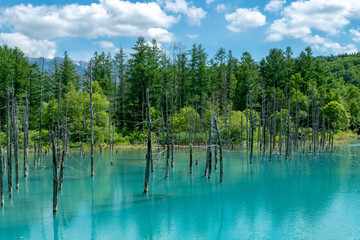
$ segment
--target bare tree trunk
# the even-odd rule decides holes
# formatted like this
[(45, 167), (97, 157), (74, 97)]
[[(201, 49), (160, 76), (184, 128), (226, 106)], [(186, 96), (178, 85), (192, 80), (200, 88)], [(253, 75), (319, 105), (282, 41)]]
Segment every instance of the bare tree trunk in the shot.
[(280, 124), (279, 129), (279, 155), (282, 155), (282, 131), (283, 127), (282, 118), (282, 110), (283, 104), (282, 106), (283, 102), (283, 95), (281, 92), (281, 96), (280, 111), (280, 122), (279, 126)]
[[(286, 155), (286, 159), (289, 158), (290, 158), (291, 161), (291, 137), (290, 120), (290, 95), (289, 93), (288, 97), (288, 108), (287, 125), (287, 140), (286, 138), (287, 142), (286, 153), (287, 153)], [(290, 82), (289, 92), (290, 93), (291, 87), (291, 83)]]
[(322, 150), (324, 150), (326, 142), (326, 134), (325, 119), (325, 114), (323, 110), (322, 112), (322, 138), (321, 136), (322, 142), (321, 140), (322, 145), (321, 143), (322, 147), (321, 145)]
[(190, 144), (190, 174), (194, 173), (193, 172), (193, 158), (192, 151), (192, 147)]
[(299, 130), (299, 118), (298, 101), (298, 90), (296, 90), (296, 116), (295, 133), (294, 150), (296, 151), (298, 150), (298, 146)]
[(83, 156), (84, 155), (83, 150), (83, 144), (85, 140), (86, 124), (86, 99), (84, 102), (84, 111), (83, 126), (83, 132), (81, 140), (81, 156)]
[[(180, 150), (181, 140), (181, 132), (182, 130), (181, 125), (180, 123), (178, 138), (178, 147)], [(181, 96), (180, 94), (179, 103), (179, 116), (181, 120), (182, 109), (181, 108)]]
[(333, 126), (332, 135), (331, 146), (331, 150), (333, 153), (334, 147), (334, 138), (335, 132), (336, 122), (334, 119)]
[(152, 160), (152, 151), (151, 132), (151, 125), (150, 112), (149, 93), (149, 89), (147, 89), (146, 92), (147, 113), (147, 118), (148, 136), (147, 150), (146, 159), (145, 180), (144, 185), (144, 193), (147, 193), (148, 191), (148, 186), (150, 175), (150, 164)]
[[(185, 145), (190, 144), (190, 141), (188, 141), (188, 130), (189, 132), (188, 123), (188, 114), (187, 103), (185, 106), (186, 110), (185, 119), (185, 125), (186, 123), (185, 127), (186, 125), (185, 130)], [(189, 140), (190, 138), (190, 131), (189, 133)]]
[(57, 156), (55, 144), (55, 137), (53, 132), (52, 134), (52, 142), (53, 160), (53, 212), (55, 213), (57, 212), (58, 198), (58, 169)]
[(211, 174), (211, 152), (212, 134), (212, 120), (211, 103), (211, 98), (210, 100), (210, 122), (209, 137), (207, 147), (206, 164), (204, 175), (205, 177), (207, 174), (207, 170), (208, 172), (208, 177), (210, 180)]
[(111, 135), (111, 100), (108, 102), (110, 102), (108, 112), (109, 110), (109, 116), (108, 127), (109, 143), (109, 149), (111, 149), (112, 142)]
[(313, 155), (316, 156), (316, 125), (315, 121), (316, 117), (315, 116), (316, 112), (315, 105), (315, 98), (313, 88), (312, 89), (312, 131), (313, 135), (312, 133), (313, 147)]
[(29, 166), (28, 165), (28, 140), (29, 142), (28, 135), (28, 102), (27, 93), (26, 96), (26, 103), (24, 115), (24, 177), (27, 177), (28, 175)]
[[(265, 96), (264, 82), (262, 77), (261, 88), (261, 121), (260, 121), (260, 118), (258, 122), (262, 122), (262, 127), (263, 129), (262, 134), (263, 138), (261, 139), (260, 140), (260, 155), (263, 150), (263, 156), (265, 156), (265, 124), (266, 126), (265, 119), (265, 100), (266, 94)], [(260, 130), (259, 133), (260, 135)]]
[(253, 139), (254, 131), (254, 123), (253, 118), (252, 107), (251, 92), (252, 92), (250, 89), (249, 94), (250, 111), (250, 126), (251, 134), (250, 139), (251, 137), (250, 142), (251, 140), (250, 145), (250, 164), (252, 164), (253, 158), (253, 153), (254, 137)]
[(276, 143), (276, 137), (277, 133), (276, 128), (276, 89), (274, 84), (273, 104), (273, 123), (272, 121), (273, 127), (273, 150), (275, 153)]
[(164, 125), (164, 119), (163, 112), (163, 108), (161, 108), (161, 114), (162, 128), (161, 127), (162, 135), (162, 141), (163, 153), (165, 150), (165, 140)]
[(12, 153), (12, 146), (11, 146), (13, 131), (13, 127), (12, 122), (13, 116), (10, 123), (10, 107), (9, 100), (10, 102), (9, 90), (8, 93), (8, 102), (7, 106), (8, 110), (8, 125), (7, 123), (8, 131), (8, 142), (7, 140), (8, 146), (8, 167), (7, 165), (8, 171), (8, 188), (9, 196), (11, 199), (12, 195)]
[(198, 121), (197, 117), (198, 107), (196, 102), (195, 111), (195, 124), (194, 129), (195, 127), (194, 134), (194, 145), (196, 145), (197, 141), (197, 135)]
[(272, 139), (273, 139), (271, 135), (271, 126), (272, 122), (271, 120), (272, 120), (270, 116), (269, 119), (269, 135), (270, 139), (269, 150), (269, 162), (271, 162), (272, 158), (272, 146), (273, 148)]
[(214, 140), (215, 142), (214, 143), (215, 147), (214, 145), (214, 151), (215, 165), (214, 169), (216, 170), (217, 168), (218, 163), (217, 152), (217, 143), (218, 145), (217, 140), (216, 134)]
[(241, 123), (240, 138), (240, 146), (242, 150), (243, 144), (243, 115), (241, 112)]
[(219, 145), (220, 161), (220, 180), (218, 181), (222, 182), (223, 180), (223, 161), (222, 150), (222, 146), (220, 137), (218, 129), (218, 125), (216, 117), (214, 117), (215, 130), (216, 132), (217, 141)]
[(248, 97), (247, 95), (246, 106), (246, 151), (248, 155), (249, 145), (249, 135), (248, 124), (249, 120), (248, 113), (249, 110), (248, 105)]
[(94, 140), (93, 123), (93, 119), (94, 115), (93, 110), (93, 102), (92, 77), (92, 62), (90, 62), (90, 122), (91, 126), (90, 130), (91, 140), (91, 177), (95, 176), (94, 175)]
[(39, 151), (38, 155), (39, 161), (38, 161), (41, 166), (42, 150), (42, 144), (41, 140), (42, 136), (42, 95), (43, 83), (44, 65), (44, 59), (43, 57), (42, 71), (41, 75), (40, 92), (40, 104), (39, 121)]
[[(174, 165), (174, 140), (175, 142), (174, 126), (173, 118), (174, 112), (174, 101), (173, 92), (171, 95), (172, 101), (171, 118), (172, 129), (171, 144), (171, 166), (173, 169)], [(172, 86), (174, 85), (173, 83)], [(173, 88), (172, 89), (173, 91)]]
[(64, 172), (65, 160), (67, 149), (67, 130), (68, 112), (69, 96), (69, 92), (68, 91), (67, 98), (66, 115), (65, 119), (65, 123), (63, 127), (63, 148), (62, 155), (60, 163), (60, 170), (59, 187), (60, 192), (62, 189)]
[(16, 182), (16, 189), (19, 189), (19, 166), (18, 149), (18, 142), (19, 136), (18, 129), (15, 123), (15, 118), (16, 120), (15, 114), (16, 116), (15, 110), (14, 108), (14, 112), (14, 130), (14, 152), (15, 164)]
[[(230, 134), (231, 122), (232, 109), (232, 105), (230, 103), (230, 113), (229, 113), (230, 115), (228, 123), (227, 132), (227, 136), (228, 142), (227, 140), (228, 144), (227, 148), (228, 150), (231, 142)], [(211, 115), (210, 118), (211, 120)]]
[[(0, 143), (0, 198), (1, 206), (4, 206), (4, 179), (3, 181), (4, 170), (3, 161), (2, 150), (1, 141)], [(0, 114), (0, 140), (1, 138), (1, 112)]]
[(168, 120), (168, 111), (167, 96), (167, 92), (166, 95), (165, 99), (166, 111), (166, 139), (167, 147), (166, 164), (166, 178), (168, 178), (169, 174), (169, 168), (170, 164), (169, 160), (170, 156), (170, 152), (169, 137)]
[(37, 163), (37, 136), (35, 133), (34, 138), (34, 166), (36, 169)]

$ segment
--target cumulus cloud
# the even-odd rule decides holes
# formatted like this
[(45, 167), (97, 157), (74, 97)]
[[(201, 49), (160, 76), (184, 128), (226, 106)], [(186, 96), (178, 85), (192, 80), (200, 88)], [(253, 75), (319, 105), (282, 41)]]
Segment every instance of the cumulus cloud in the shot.
[(286, 0), (272, 0), (265, 6), (264, 10), (270, 12), (275, 12), (275, 13), (280, 11), (283, 7), (286, 2)]
[(158, 37), (160, 41), (164, 41), (169, 42), (173, 40), (174, 35), (166, 30), (178, 21), (178, 18), (167, 14), (162, 10), (158, 3), (152, 2), (143, 3), (139, 2), (133, 3), (128, 1), (116, 0), (100, 0), (99, 3), (93, 3), (89, 5), (70, 4), (62, 6), (47, 6), (49, 5), (34, 6), (30, 4), (26, 5), (22, 4), (2, 9), (0, 12), (0, 23), (4, 26), (9, 27), (12, 31), (20, 33), (33, 38), (52, 39), (63, 37), (80, 37), (95, 38), (103, 36), (112, 37), (121, 36), (134, 37), (142, 35), (147, 38)]
[[(267, 32), (266, 40), (271, 41), (280, 41), (286, 38), (293, 38), (302, 39), (305, 43), (312, 44), (313, 47), (319, 51), (339, 53), (344, 52), (354, 52), (356, 49), (354, 45), (350, 44), (343, 46), (326, 38), (320, 36), (318, 32), (326, 34), (326, 36), (331, 36), (339, 34), (345, 26), (347, 26), (352, 18), (360, 18), (360, 1), (356, 0), (301, 0), (290, 3), (292, 4), (285, 7), (281, 13), (282, 17), (274, 21), (270, 26)], [(356, 32), (349, 30), (355, 36)], [(317, 35), (312, 34), (317, 30)]]
[(225, 14), (225, 20), (231, 23), (226, 27), (231, 31), (236, 32), (240, 32), (249, 28), (253, 28), (265, 25), (266, 23), (266, 17), (256, 8), (251, 9), (243, 8), (239, 8), (233, 13), (229, 14)]
[(352, 40), (356, 42), (360, 42), (360, 27), (358, 30), (354, 29), (351, 29), (349, 30), (352, 36)]
[(165, 10), (175, 13), (179, 13), (184, 14), (187, 18), (191, 26), (200, 26), (201, 24), (201, 20), (205, 18), (207, 14), (207, 13), (204, 9), (193, 6), (193, 3), (190, 3), (185, 0), (168, 0), (170, 1), (165, 1)]
[(111, 49), (115, 48), (115, 46), (112, 42), (108, 41), (99, 41), (94, 43), (96, 44), (103, 49)]
[(267, 40), (272, 41), (278, 41), (284, 39), (284, 37), (297, 38), (301, 38), (309, 35), (314, 30), (325, 32), (326, 34), (333, 35), (338, 34), (342, 28), (350, 23), (350, 18), (359, 18), (360, 6), (360, 1), (356, 0), (311, 0), (305, 1), (301, 0), (301, 1), (292, 2), (289, 6), (285, 7), (282, 13), (282, 18), (275, 20), (270, 26), (267, 36)]
[(50, 59), (54, 57), (55, 55), (57, 46), (55, 42), (46, 40), (40, 40), (32, 39), (20, 33), (0, 33), (0, 45), (8, 45), (8, 46), (13, 48), (17, 47), (22, 50), (25, 54), (26, 56), (36, 58), (40, 57), (44, 57)]
[(216, 9), (217, 12), (222, 12), (227, 10), (227, 6), (224, 4), (217, 4), (215, 9)]
[(199, 35), (197, 34), (190, 34), (186, 35), (191, 39), (194, 39), (199, 37)]
[(312, 36), (310, 35), (303, 38), (304, 42), (312, 45), (315, 50), (322, 52), (332, 52), (336, 54), (343, 53), (353, 53), (357, 52), (357, 47), (353, 44), (348, 44), (344, 46), (342, 46), (338, 43), (332, 41), (328, 39), (321, 37), (318, 35)]

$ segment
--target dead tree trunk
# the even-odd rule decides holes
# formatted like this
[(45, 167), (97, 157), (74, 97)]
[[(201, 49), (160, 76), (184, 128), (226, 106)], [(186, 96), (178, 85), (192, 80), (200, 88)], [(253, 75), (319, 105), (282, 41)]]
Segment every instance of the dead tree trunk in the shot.
[(173, 120), (174, 110), (174, 101), (173, 92), (172, 94), (172, 102), (171, 119), (172, 128), (171, 141), (171, 166), (173, 169), (174, 165), (174, 143), (175, 139), (174, 130), (174, 124)]
[(90, 130), (91, 140), (91, 177), (95, 176), (94, 175), (94, 140), (93, 123), (93, 119), (94, 115), (93, 110), (93, 102), (92, 77), (92, 64), (90, 61), (90, 122), (91, 126)]
[(36, 169), (37, 163), (37, 136), (35, 133), (34, 138), (34, 166)]
[(217, 141), (219, 145), (220, 161), (220, 180), (218, 181), (222, 182), (223, 180), (223, 161), (222, 150), (222, 146), (220, 136), (218, 129), (218, 125), (216, 117), (214, 117), (214, 122), (216, 134)]
[(68, 117), (67, 119), (68, 113), (69, 96), (69, 92), (67, 95), (67, 103), (66, 110), (65, 123), (63, 127), (63, 148), (62, 155), (60, 163), (60, 169), (59, 186), (59, 190), (62, 190), (63, 180), (64, 174), (65, 160), (67, 149), (67, 140), (68, 142), (67, 135), (67, 125)]
[[(0, 198), (1, 206), (4, 206), (4, 187), (3, 183), (4, 183), (3, 179), (4, 171), (2, 151), (1, 141), (0, 143)], [(1, 138), (1, 112), (0, 114), (0, 140)]]
[(83, 148), (83, 144), (85, 140), (86, 124), (86, 99), (84, 102), (84, 111), (83, 126), (83, 132), (81, 140), (81, 148), (80, 153), (81, 151), (81, 156), (85, 155), (84, 154)]
[(144, 193), (147, 193), (148, 191), (148, 186), (150, 175), (150, 164), (152, 160), (152, 155), (151, 128), (150, 110), (149, 95), (149, 89), (147, 89), (146, 92), (147, 113), (147, 118), (148, 136), (147, 148), (146, 161), (145, 177), (144, 186)]
[(42, 98), (43, 92), (42, 94), (43, 84), (44, 64), (44, 57), (43, 59), (42, 70), (40, 82), (40, 98), (39, 121), (39, 150), (38, 157), (39, 161), (38, 161), (41, 167), (42, 150), (42, 144), (41, 140), (42, 136)]
[(333, 153), (334, 147), (334, 139), (335, 131), (336, 123), (334, 119), (333, 126), (332, 134), (331, 145), (331, 150)]
[(216, 171), (218, 163), (217, 152), (217, 138), (215, 134), (214, 145), (214, 156), (215, 164), (214, 168)]
[(272, 120), (273, 128), (273, 150), (275, 153), (276, 141), (276, 137), (277, 133), (276, 128), (276, 89), (274, 84), (273, 102), (273, 122)]
[(298, 150), (298, 146), (299, 130), (299, 117), (298, 100), (298, 90), (296, 90), (296, 108), (295, 112), (296, 110), (295, 131), (295, 136), (294, 147), (294, 151), (297, 151)]
[(250, 89), (249, 94), (250, 111), (250, 131), (251, 129), (250, 135), (251, 133), (250, 138), (250, 164), (252, 164), (253, 158), (253, 154), (254, 138), (254, 123), (252, 109), (252, 105), (251, 92), (252, 92)]
[(165, 150), (165, 138), (164, 127), (165, 129), (164, 125), (164, 121), (163, 108), (161, 108), (161, 117), (162, 129), (161, 127), (162, 135), (162, 140), (163, 154)]
[[(10, 107), (9, 100), (10, 102), (9, 90), (8, 92), (8, 106), (7, 104), (8, 112), (8, 126), (7, 124), (8, 130), (8, 167), (8, 189), (10, 199), (12, 196), (12, 153), (12, 148), (11, 144), (13, 139), (12, 137), (13, 133), (13, 126), (12, 122), (13, 117), (11, 117), (11, 123), (10, 120)], [(10, 132), (9, 130), (10, 128)]]
[(55, 137), (53, 132), (52, 134), (52, 142), (53, 160), (53, 212), (55, 213), (57, 212), (58, 198), (58, 166), (56, 149), (55, 142)]
[[(79, 112), (78, 127), (79, 135), (78, 135), (80, 143), (81, 141), (82, 143), (81, 132), (81, 113), (82, 111), (80, 109), (82, 105), (82, 102), (80, 97), (80, 101), (78, 106), (79, 108)], [(80, 155), (82, 155), (82, 150), (80, 147)]]
[(190, 144), (190, 174), (194, 173), (193, 172), (193, 158), (192, 151), (192, 147)]
[(282, 115), (283, 99), (283, 95), (281, 92), (281, 96), (280, 111), (280, 116), (279, 131), (279, 155), (282, 155), (282, 132), (283, 126)]
[(16, 113), (15, 112), (15, 108), (14, 111), (14, 144), (14, 153), (15, 165), (16, 183), (16, 189), (19, 189), (19, 165), (18, 148), (18, 142), (19, 136), (18, 129), (15, 123), (15, 118)]
[(286, 150), (286, 159), (289, 158), (290, 158), (291, 161), (291, 137), (290, 120), (290, 98), (291, 86), (291, 82), (290, 84), (288, 98), (288, 106), (287, 123), (287, 134), (286, 143), (287, 141)]
[(209, 137), (207, 147), (206, 164), (204, 175), (205, 177), (207, 174), (207, 170), (208, 172), (208, 177), (210, 180), (211, 174), (211, 152), (212, 134), (212, 121), (211, 104), (211, 99), (210, 101), (210, 122)]
[(6, 134), (7, 140), (7, 152), (8, 170), (8, 190), (10, 190), (11, 179), (10, 176), (9, 171), (9, 167), (11, 160), (11, 147), (10, 130), (11, 126), (10, 119), (10, 99), (9, 88), (7, 88), (7, 118), (6, 122), (7, 126), (7, 136)]
[(165, 97), (166, 113), (166, 139), (167, 147), (166, 164), (166, 178), (168, 178), (169, 174), (169, 168), (170, 164), (169, 160), (170, 156), (170, 152), (169, 137), (168, 120), (168, 110), (167, 97), (167, 93)]
[(26, 103), (24, 115), (24, 177), (27, 177), (29, 168), (28, 163), (28, 140), (29, 142), (28, 135), (28, 104), (27, 93), (26, 95)]

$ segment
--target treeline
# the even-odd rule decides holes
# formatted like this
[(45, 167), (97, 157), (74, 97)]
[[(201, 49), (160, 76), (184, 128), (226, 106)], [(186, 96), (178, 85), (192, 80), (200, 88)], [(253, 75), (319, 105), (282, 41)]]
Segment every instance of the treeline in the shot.
[[(295, 57), (290, 47), (284, 49), (271, 49), (266, 57), (257, 63), (248, 52), (244, 52), (240, 58), (233, 56), (231, 50), (219, 49), (211, 60), (201, 44), (194, 44), (189, 51), (176, 44), (166, 52), (154, 40), (149, 44), (140, 36), (129, 55), (122, 48), (114, 55), (96, 52), (90, 61), (89, 67), (83, 76), (79, 76), (66, 51), (62, 62), (53, 61), (53, 70), (46, 72), (41, 65), (30, 64), (19, 48), (11, 49), (6, 46), (0, 47), (0, 117), (2, 123), (6, 123), (8, 92), (14, 91), (14, 97), (9, 100), (16, 110), (16, 123), (22, 131), (25, 112), (27, 113), (30, 147), (40, 133), (45, 147), (49, 141), (49, 129), (53, 129), (61, 119), (66, 119), (66, 123), (70, 147), (79, 147), (90, 142), (90, 77), (92, 81), (92, 90), (94, 121), (93, 127), (95, 143), (99, 145), (103, 143), (144, 143), (146, 134), (146, 89), (149, 89), (150, 114), (158, 141), (166, 123), (171, 128), (170, 133), (177, 142), (187, 144), (206, 140), (206, 130), (210, 122), (209, 108), (211, 103), (212, 113), (216, 115), (222, 137), (227, 143), (247, 140), (251, 134), (253, 140), (260, 140), (261, 128), (268, 123), (274, 137), (274, 142), (289, 130), (297, 139), (306, 132), (311, 135), (315, 125), (319, 134), (320, 129), (352, 130), (358, 132), (360, 125), (360, 97), (358, 67), (360, 60), (360, 54), (323, 57), (314, 57), (310, 48), (306, 48), (300, 55)], [(2, 147), (6, 142), (4, 133), (1, 137)], [(2, 131), (6, 131), (6, 124), (1, 124)], [(23, 140), (20, 133), (19, 137), (20, 147)], [(283, 124), (289, 123), (287, 129)]]

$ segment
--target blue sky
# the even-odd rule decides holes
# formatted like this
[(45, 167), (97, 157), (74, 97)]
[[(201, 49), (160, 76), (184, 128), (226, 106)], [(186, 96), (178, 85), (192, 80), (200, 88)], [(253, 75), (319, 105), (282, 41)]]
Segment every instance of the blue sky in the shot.
[(235, 1), (213, 0), (190, 1), (186, 0), (120, 1), (122, 0), (80, 0), (76, 1), (66, 0), (0, 0), (0, 44), (6, 44), (12, 47), (18, 46), (28, 57), (47, 57), (62, 56), (66, 49), (69, 53), (70, 57), (75, 60), (88, 60), (95, 51), (116, 52), (120, 46), (129, 52), (139, 35), (143, 35), (148, 41), (155, 37), (166, 50), (174, 43), (179, 43), (185, 48), (190, 50), (192, 43), (202, 43), (211, 58), (220, 46), (232, 50), (235, 57), (240, 57), (244, 51), (249, 51), (257, 61), (266, 56), (270, 48), (284, 48), (291, 46), (296, 57), (306, 46), (311, 46), (315, 55), (325, 55), (357, 52), (360, 48), (360, 0), (298, 0), (294, 1), (284, 0), (239, 0)]

